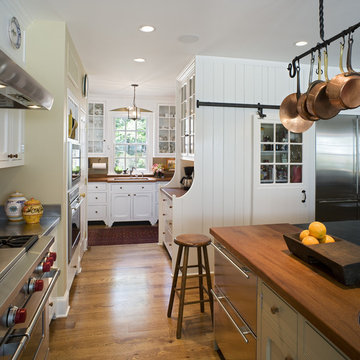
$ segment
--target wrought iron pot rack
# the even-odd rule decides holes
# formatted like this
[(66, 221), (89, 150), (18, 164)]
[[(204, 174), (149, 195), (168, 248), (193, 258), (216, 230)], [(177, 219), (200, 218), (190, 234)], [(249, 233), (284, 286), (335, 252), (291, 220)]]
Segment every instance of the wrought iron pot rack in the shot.
[(356, 24), (341, 32), (327, 40), (322, 41), (324, 42), (319, 43), (314, 47), (305, 52), (300, 55), (296, 56), (288, 66), (289, 75), (292, 79), (296, 76), (297, 72), (297, 68), (296, 63), (301, 59), (324, 48), (325, 48), (333, 42), (341, 38), (344, 38), (352, 33), (358, 28), (360, 27), (360, 22)]

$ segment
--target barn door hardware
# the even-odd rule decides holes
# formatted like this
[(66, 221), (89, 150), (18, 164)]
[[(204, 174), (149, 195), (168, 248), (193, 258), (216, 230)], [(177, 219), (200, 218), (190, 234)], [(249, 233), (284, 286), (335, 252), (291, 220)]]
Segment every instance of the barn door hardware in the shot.
[(258, 104), (235, 103), (212, 102), (205, 102), (197, 100), (196, 104), (197, 108), (202, 107), (200, 106), (215, 107), (221, 107), (242, 108), (253, 108), (257, 109), (257, 113), (260, 118), (263, 118), (267, 115), (263, 113), (263, 109), (280, 109), (280, 105), (267, 105), (258, 103)]

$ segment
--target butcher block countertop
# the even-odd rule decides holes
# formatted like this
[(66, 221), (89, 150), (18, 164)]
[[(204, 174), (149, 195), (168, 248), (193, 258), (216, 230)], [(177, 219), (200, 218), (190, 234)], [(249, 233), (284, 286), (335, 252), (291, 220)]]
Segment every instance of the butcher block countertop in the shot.
[(175, 196), (176, 197), (180, 197), (186, 194), (187, 190), (185, 190), (182, 188), (170, 188), (164, 187), (159, 190), (162, 192), (166, 195), (171, 199), (174, 194)]
[(348, 356), (352, 359), (360, 359), (360, 287), (348, 287), (341, 284), (322, 271), (302, 261), (290, 253), (283, 238), (282, 234), (289, 234), (302, 231), (298, 227), (288, 224), (277, 224), (273, 225), (263, 225), (211, 228), (210, 233), (237, 258), (250, 268), (266, 283), (318, 329), (331, 341)]
[(131, 175), (123, 176), (109, 176), (103, 175), (105, 176), (92, 176), (88, 178), (88, 182), (112, 182), (110, 183), (117, 182), (152, 182), (150, 183), (157, 182), (163, 182), (170, 181), (171, 177), (162, 178), (158, 178), (151, 176), (144, 175), (144, 177), (140, 176), (129, 176)]

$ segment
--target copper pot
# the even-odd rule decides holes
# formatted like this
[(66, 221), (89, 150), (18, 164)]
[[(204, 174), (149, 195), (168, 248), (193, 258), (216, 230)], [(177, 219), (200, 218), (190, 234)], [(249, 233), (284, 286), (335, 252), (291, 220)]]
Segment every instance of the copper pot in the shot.
[(303, 119), (315, 121), (320, 119), (319, 118), (309, 113), (307, 109), (306, 104), (308, 93), (311, 89), (318, 81), (319, 80), (313, 81), (315, 82), (312, 81), (313, 71), (313, 67), (315, 60), (313, 53), (311, 55), (311, 59), (309, 73), (309, 77), (308, 88), (307, 92), (301, 94), (297, 102), (297, 109), (298, 113)]
[[(336, 107), (331, 104), (327, 96), (326, 92), (326, 88), (329, 81), (328, 78), (328, 55), (326, 49), (324, 52), (324, 69), (325, 81), (321, 81), (314, 85), (310, 90), (307, 97), (306, 104), (307, 109), (310, 114), (315, 116), (321, 119), (328, 119), (332, 118), (338, 114), (340, 110)], [(321, 67), (318, 66), (319, 81), (321, 77)]]
[(351, 109), (360, 106), (360, 74), (354, 71), (351, 63), (352, 49), (353, 39), (349, 36), (348, 42), (347, 63), (347, 72), (345, 73), (342, 66), (342, 55), (344, 47), (344, 44), (341, 44), (340, 57), (340, 63), (339, 65), (341, 73), (337, 75), (328, 82), (326, 89), (326, 94), (330, 101), (333, 106), (341, 110), (344, 109)]
[(300, 69), (298, 65), (297, 70), (297, 92), (289, 95), (283, 100), (280, 106), (279, 116), (282, 123), (285, 128), (290, 131), (294, 133), (301, 133), (309, 129), (313, 125), (313, 121), (307, 120), (300, 116), (297, 110), (297, 103), (300, 96), (300, 84), (299, 75)]

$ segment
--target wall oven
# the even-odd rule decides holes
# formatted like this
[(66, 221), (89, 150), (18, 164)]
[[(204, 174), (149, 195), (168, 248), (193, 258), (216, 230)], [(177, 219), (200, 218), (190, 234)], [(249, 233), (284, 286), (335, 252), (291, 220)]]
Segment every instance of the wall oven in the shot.
[(68, 189), (72, 189), (80, 180), (81, 176), (81, 148), (79, 144), (71, 143), (73, 142), (68, 142)]
[(216, 241), (212, 244), (215, 249), (215, 277), (214, 288), (212, 292), (214, 299), (214, 322), (215, 342), (222, 353), (227, 360), (256, 360), (256, 324), (257, 318), (256, 314), (257, 308), (257, 276), (247, 267), (242, 264), (223, 246)]
[(68, 197), (68, 263), (70, 263), (73, 255), (81, 237), (80, 227), (81, 225), (81, 205), (83, 198), (79, 193), (79, 188), (77, 187), (69, 192)]

